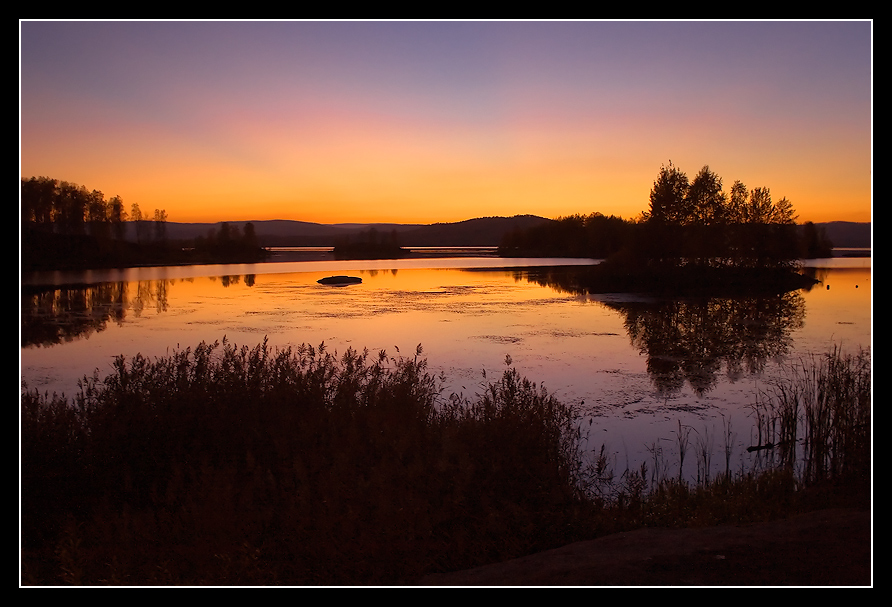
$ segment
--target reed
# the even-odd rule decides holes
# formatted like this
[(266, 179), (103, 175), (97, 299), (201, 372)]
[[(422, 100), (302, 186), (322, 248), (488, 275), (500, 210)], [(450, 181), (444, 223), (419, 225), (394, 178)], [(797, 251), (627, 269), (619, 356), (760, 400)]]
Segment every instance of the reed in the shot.
[(844, 352), (839, 346), (834, 346), (830, 351), (790, 366), (788, 376), (776, 384), (753, 408), (758, 428), (758, 444), (750, 449), (766, 452), (765, 463), (772, 466), (783, 466), (796, 469), (804, 483), (814, 483), (832, 480), (839, 477), (868, 477), (870, 473), (872, 383), (871, 376), (870, 351), (862, 349), (853, 354)]
[(116, 359), (111, 375), (85, 378), (74, 401), (25, 391), (22, 396), (22, 539), (28, 577), (44, 583), (213, 584), (339, 584), (399, 583), (432, 571), (468, 567), (561, 545), (581, 534), (589, 506), (580, 490), (575, 413), (510, 368), (477, 398), (443, 397), (438, 379), (428, 372), (420, 347), (413, 357), (397, 357), (349, 350), (340, 356), (321, 346), (272, 351), (265, 342), (251, 349), (223, 341), (152, 360), (140, 356)]
[[(467, 568), (643, 525), (703, 525), (783, 516), (802, 506), (803, 489), (827, 480), (870, 479), (870, 353), (847, 356), (836, 350), (807, 367), (763, 401), (758, 414), (765, 441), (795, 436), (800, 445), (796, 467), (786, 456), (759, 470), (731, 471), (732, 423), (723, 425), (726, 473), (709, 478), (711, 438), (705, 431), (694, 449), (702, 473), (694, 484), (668, 474), (662, 446), (652, 444), (653, 463), (617, 474), (603, 449), (586, 452), (577, 413), (509, 366), (474, 398), (442, 394), (442, 379), (429, 374), (421, 347), (408, 357), (348, 350), (339, 356), (322, 345), (272, 350), (265, 341), (253, 348), (238, 347), (224, 340), (156, 359), (119, 357), (107, 377), (85, 377), (74, 400), (23, 390), (21, 397), (21, 509), (22, 579), (25, 584), (222, 585), (408, 584), (427, 573)], [(692, 428), (678, 425), (679, 464), (690, 446)]]

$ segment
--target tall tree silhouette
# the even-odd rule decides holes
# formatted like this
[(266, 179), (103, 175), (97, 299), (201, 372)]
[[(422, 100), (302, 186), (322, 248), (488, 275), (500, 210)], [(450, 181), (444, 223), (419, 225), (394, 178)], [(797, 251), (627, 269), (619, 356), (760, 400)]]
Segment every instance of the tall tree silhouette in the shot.
[(650, 209), (644, 213), (646, 219), (658, 224), (676, 224), (685, 223), (691, 215), (686, 207), (686, 198), (689, 186), (689, 180), (685, 173), (673, 165), (670, 159), (669, 166), (663, 165), (650, 193)]
[(722, 189), (722, 178), (710, 170), (708, 166), (704, 166), (691, 182), (685, 195), (685, 202), (684, 207), (689, 216), (682, 219), (682, 223), (692, 223), (702, 225), (712, 225), (724, 223), (726, 216), (727, 198)]

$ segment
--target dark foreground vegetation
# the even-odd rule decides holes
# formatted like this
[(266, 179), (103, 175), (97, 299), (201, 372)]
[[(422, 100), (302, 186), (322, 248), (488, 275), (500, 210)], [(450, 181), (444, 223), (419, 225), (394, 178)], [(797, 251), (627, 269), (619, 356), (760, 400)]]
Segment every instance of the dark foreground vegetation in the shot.
[(848, 356), (837, 350), (808, 364), (754, 408), (760, 426), (759, 465), (751, 470), (733, 470), (730, 441), (725, 440), (724, 472), (710, 476), (712, 451), (679, 432), (680, 453), (705, 464), (696, 481), (660, 474), (661, 461), (616, 475), (601, 451), (588, 452), (575, 411), (509, 368), (475, 398), (445, 397), (420, 356), (395, 358), (351, 350), (338, 357), (321, 346), (272, 351), (265, 342), (251, 349), (224, 343), (204, 344), (157, 359), (119, 357), (110, 376), (85, 378), (74, 400), (23, 390), (21, 410), (21, 574), (23, 585), (314, 585), (409, 584), (426, 574), (462, 569), (516, 557), (613, 532), (648, 526), (693, 526), (769, 519), (824, 505), (835, 496), (868, 496), (870, 485), (871, 389), (869, 352)]

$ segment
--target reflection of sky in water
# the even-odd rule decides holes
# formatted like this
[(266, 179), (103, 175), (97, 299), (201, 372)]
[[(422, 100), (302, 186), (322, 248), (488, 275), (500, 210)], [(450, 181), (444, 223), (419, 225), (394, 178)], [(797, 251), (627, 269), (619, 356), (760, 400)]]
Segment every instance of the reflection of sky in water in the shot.
[[(646, 357), (631, 344), (622, 313), (601, 303), (598, 299), (622, 301), (620, 296), (583, 297), (545, 287), (518, 277), (515, 270), (402, 267), (396, 270), (372, 264), (353, 270), (291, 264), (253, 265), (254, 275), (231, 273), (228, 278), (206, 276), (196, 269), (173, 269), (166, 275), (159, 269), (125, 276), (142, 282), (128, 282), (124, 320), (107, 322), (105, 329), (59, 345), (21, 348), (22, 379), (35, 389), (74, 393), (77, 379), (97, 368), (104, 376), (116, 354), (163, 356), (175, 349), (226, 338), (235, 344), (253, 346), (267, 337), (272, 348), (323, 343), (340, 353), (349, 347), (412, 356), (420, 343), (432, 373), (446, 376), (445, 392), (477, 393), (486, 379), (495, 380), (504, 368), (507, 354), (519, 372), (595, 418), (588, 430), (593, 448), (606, 441), (619, 469), (650, 458), (649, 449), (660, 448), (671, 463), (679, 421), (694, 428), (695, 437), (713, 441), (717, 466), (723, 424), (730, 419), (737, 436), (736, 457), (743, 457), (750, 440), (748, 408), (780, 369), (770, 361), (761, 377), (745, 376), (732, 383), (719, 372), (716, 387), (699, 397), (688, 386), (671, 396), (659, 395), (647, 373)], [(792, 359), (825, 352), (835, 343), (848, 349), (871, 344), (871, 287), (869, 267), (822, 270), (817, 277), (825, 282), (802, 294), (806, 310), (803, 326), (793, 331)], [(335, 272), (362, 276), (363, 284), (346, 287), (323, 287), (315, 280)], [(272, 266), (277, 273), (261, 273)]]

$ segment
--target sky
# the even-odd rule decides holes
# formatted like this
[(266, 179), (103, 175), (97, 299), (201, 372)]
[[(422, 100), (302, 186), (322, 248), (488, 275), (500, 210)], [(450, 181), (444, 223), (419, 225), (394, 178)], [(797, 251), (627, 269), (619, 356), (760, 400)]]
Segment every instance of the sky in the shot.
[(649, 192), (662, 166), (670, 162), (693, 178), (705, 164), (722, 178), (726, 193), (737, 179), (749, 188), (768, 187), (774, 200), (788, 198), (802, 221), (871, 221), (872, 200), (872, 21), (567, 22), (63, 21), (20, 21), (20, 176), (43, 176), (76, 183), (139, 205), (144, 214), (161, 208), (174, 223), (287, 219), (325, 223), (356, 222), (429, 223), (521, 214), (555, 217), (598, 212), (632, 219), (647, 209)]

